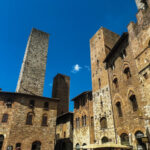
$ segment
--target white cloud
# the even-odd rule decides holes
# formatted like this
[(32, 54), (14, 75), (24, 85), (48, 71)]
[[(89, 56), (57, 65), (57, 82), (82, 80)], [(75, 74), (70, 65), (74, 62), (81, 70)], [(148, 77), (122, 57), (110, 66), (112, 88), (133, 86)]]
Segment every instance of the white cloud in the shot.
[(75, 64), (77, 65), (74, 65), (72, 71), (70, 72), (75, 73), (76, 73), (80, 71), (82, 68), (82, 67), (78, 65), (80, 64)]

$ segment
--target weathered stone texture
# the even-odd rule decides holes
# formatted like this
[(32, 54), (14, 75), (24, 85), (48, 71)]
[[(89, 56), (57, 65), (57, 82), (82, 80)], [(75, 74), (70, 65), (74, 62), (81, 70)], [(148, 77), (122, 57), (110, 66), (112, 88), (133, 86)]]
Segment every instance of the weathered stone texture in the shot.
[[(44, 150), (50, 150), (54, 149), (55, 133), (56, 124), (57, 108), (57, 100), (48, 98), (29, 95), (24, 94), (10, 93), (1, 92), (0, 95), (1, 104), (0, 108), (1, 107), (3, 111), (1, 114), (2, 116), (2, 113), (8, 113), (9, 114), (8, 123), (3, 123), (6, 129), (1, 128), (1, 130), (0, 134), (4, 135), (5, 137), (4, 142), (3, 149), (6, 149), (6, 147), (12, 145), (15, 149), (16, 143), (21, 143), (21, 148), (24, 149), (31, 149), (32, 145), (32, 143), (36, 141), (40, 141), (41, 143), (41, 149)], [(13, 100), (12, 108), (5, 108), (4, 102), (7, 97), (7, 99), (9, 98)], [(27, 115), (30, 111), (33, 115), (34, 114), (32, 122), (32, 125), (27, 125), (26, 123)], [(47, 115), (47, 125), (42, 126), (42, 117), (43, 115)], [(35, 104), (34, 108), (30, 108), (30, 100), (34, 100)], [(50, 103), (49, 104), (49, 109), (45, 110), (44, 107), (44, 103), (46, 102)]]
[[(92, 92), (86, 92), (82, 93), (73, 99), (74, 103), (74, 122), (73, 139), (73, 147), (75, 148), (78, 143), (80, 146), (80, 147), (84, 145), (84, 144), (88, 145), (94, 143), (94, 138), (95, 140), (94, 133), (94, 125), (93, 127), (91, 117), (93, 117), (93, 105), (92, 96)], [(83, 122), (82, 119), (83, 116), (86, 116), (86, 125), (83, 125), (82, 122)], [(80, 118), (79, 125), (78, 127), (77, 123), (76, 118)]]
[(52, 97), (57, 98), (61, 99), (60, 100), (58, 106), (57, 114), (58, 116), (69, 111), (69, 101), (70, 85), (70, 77), (66, 76), (67, 75), (57, 74), (54, 79), (53, 84), (53, 86)]
[(45, 74), (47, 58), (48, 46), (49, 36), (48, 34), (38, 30), (34, 29), (33, 28), (30, 36), (29, 39), (25, 53), (23, 62), (16, 90), (16, 92), (20, 93), (24, 93), (33, 95), (37, 95), (42, 96), (43, 92), (43, 88), (44, 84)]
[[(103, 62), (105, 58), (118, 39), (119, 37), (120, 36), (104, 28), (100, 28), (90, 41), (91, 55), (91, 61), (92, 75), (92, 79), (93, 99), (93, 104), (94, 122), (95, 138), (95, 142), (100, 144), (102, 139), (104, 136), (109, 138), (109, 140), (114, 142), (115, 140), (115, 134), (114, 125), (113, 116), (110, 93), (109, 82), (108, 77), (108, 73), (106, 69), (105, 71), (105, 67), (103, 63)], [(100, 123), (100, 119), (104, 117), (106, 117), (107, 121), (107, 129), (101, 129)]]

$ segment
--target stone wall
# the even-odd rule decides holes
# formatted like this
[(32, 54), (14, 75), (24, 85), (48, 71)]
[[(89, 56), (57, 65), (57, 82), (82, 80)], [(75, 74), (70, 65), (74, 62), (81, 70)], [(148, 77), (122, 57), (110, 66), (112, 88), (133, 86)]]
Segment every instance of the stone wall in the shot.
[[(41, 149), (44, 150), (50, 150), (54, 149), (55, 135), (56, 124), (57, 108), (57, 100), (48, 98), (29, 95), (24, 94), (10, 93), (2, 93), (1, 91), (0, 95), (1, 101), (1, 106), (2, 110), (6, 112), (8, 111), (10, 116), (9, 115), (8, 121), (9, 122), (5, 123), (5, 127), (7, 127), (7, 131), (1, 125), (0, 130), (2, 131), (0, 134), (4, 134), (5, 137), (4, 142), (3, 149), (6, 149), (7, 146), (13, 146), (14, 149), (16, 145), (16, 143), (21, 143), (21, 148), (24, 149), (31, 149), (32, 147), (32, 143), (36, 141), (40, 141), (41, 143)], [(5, 105), (3, 105), (3, 102), (5, 98), (13, 99), (12, 108), (5, 108)], [(32, 113), (33, 115), (32, 124), (30, 125), (26, 124), (27, 115), (28, 113)], [(45, 125), (42, 124), (42, 118), (43, 114), (47, 116), (47, 124)], [(30, 104), (30, 100), (34, 100), (35, 101), (34, 108), (32, 107), (31, 109)], [(48, 101), (49, 107), (48, 109), (44, 109), (44, 103)]]
[(16, 92), (20, 93), (24, 93), (32, 95), (37, 95), (41, 96), (43, 95), (43, 91), (45, 75), (48, 48), (49, 36), (48, 34), (38, 30), (34, 29), (33, 28), (30, 36), (29, 39), (25, 53), (19, 78), (16, 90)]

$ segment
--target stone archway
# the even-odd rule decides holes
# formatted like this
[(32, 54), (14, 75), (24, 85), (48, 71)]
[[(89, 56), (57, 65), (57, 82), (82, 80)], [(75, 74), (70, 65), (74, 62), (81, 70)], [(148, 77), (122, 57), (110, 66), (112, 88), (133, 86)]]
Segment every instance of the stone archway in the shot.
[(41, 142), (40, 141), (36, 141), (32, 143), (32, 149), (30, 150), (41, 150)]

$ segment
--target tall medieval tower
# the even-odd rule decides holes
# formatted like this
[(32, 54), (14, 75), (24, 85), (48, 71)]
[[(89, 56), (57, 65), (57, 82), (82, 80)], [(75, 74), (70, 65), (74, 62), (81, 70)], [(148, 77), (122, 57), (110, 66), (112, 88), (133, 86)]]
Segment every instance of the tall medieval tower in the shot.
[(55, 98), (59, 98), (60, 100), (58, 104), (57, 110), (57, 114), (58, 116), (69, 111), (69, 100), (70, 84), (70, 77), (60, 74), (57, 74), (54, 78), (53, 82), (53, 86), (52, 97)]
[[(92, 78), (92, 82), (93, 102), (93, 106), (94, 120), (95, 140), (96, 143), (99, 144), (103, 143), (104, 140), (105, 142), (105, 137), (110, 137), (109, 141), (111, 141), (115, 142), (115, 131), (114, 124), (112, 107), (111, 103), (110, 88), (109, 84), (108, 73), (104, 66), (103, 62), (105, 58), (112, 48), (120, 36), (102, 27), (97, 32), (91, 39), (90, 42), (91, 62)], [(104, 125), (106, 126), (104, 128), (103, 124)]]
[(16, 90), (16, 92), (20, 93), (24, 93), (32, 95), (37, 95), (42, 96), (43, 94), (43, 90), (45, 75), (46, 66), (48, 49), (49, 34), (46, 33), (38, 30), (36, 29), (32, 29), (32, 31), (30, 35), (25, 53), (23, 62), (19, 78)]

